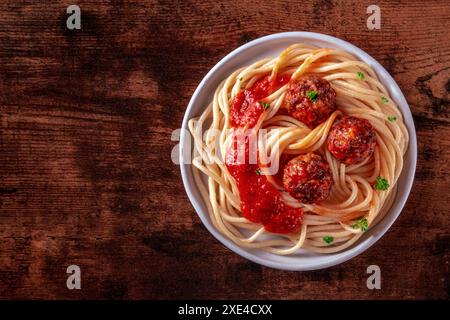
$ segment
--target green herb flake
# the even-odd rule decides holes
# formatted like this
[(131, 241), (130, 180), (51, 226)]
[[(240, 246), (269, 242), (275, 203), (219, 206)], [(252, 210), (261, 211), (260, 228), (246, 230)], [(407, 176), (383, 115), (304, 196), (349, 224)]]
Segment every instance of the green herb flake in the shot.
[(323, 239), (324, 242), (328, 244), (331, 244), (334, 240), (335, 239), (331, 236), (324, 236)]
[(262, 105), (265, 110), (269, 109), (270, 105), (269, 103), (265, 102), (261, 102)]
[(318, 97), (318, 93), (315, 91), (307, 91), (306, 94), (310, 101), (314, 102), (316, 101)]
[(382, 95), (381, 100), (383, 103), (387, 103), (390, 101), (384, 96), (383, 97)]
[(239, 81), (242, 81), (243, 79), (243, 77), (241, 77), (240, 76)]
[(387, 120), (388, 119), (391, 123), (392, 122), (396, 121), (397, 118), (394, 116), (388, 116)]
[(352, 225), (352, 228), (357, 229), (361, 229), (362, 233), (363, 232), (367, 231), (368, 227), (368, 222), (366, 218), (361, 218), (363, 219), (359, 220)]
[(257, 175), (261, 175), (261, 169), (259, 168), (258, 169), (257, 168), (255, 172)]
[(364, 73), (362, 72), (357, 72), (357, 76), (359, 80), (363, 80), (365, 77)]
[(374, 189), (379, 190), (387, 190), (389, 188), (389, 184), (387, 180), (379, 176), (376, 178), (376, 182), (374, 186)]

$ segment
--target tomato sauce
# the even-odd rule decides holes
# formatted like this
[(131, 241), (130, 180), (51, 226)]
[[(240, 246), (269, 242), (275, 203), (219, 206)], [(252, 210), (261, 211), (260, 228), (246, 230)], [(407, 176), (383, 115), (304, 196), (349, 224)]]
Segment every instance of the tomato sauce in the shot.
[[(258, 163), (250, 163), (250, 150), (257, 152), (251, 148), (248, 135), (240, 138), (235, 134), (232, 145), (227, 152), (226, 163), (228, 170), (235, 180), (240, 193), (241, 209), (244, 217), (255, 223), (262, 223), (267, 231), (275, 233), (289, 233), (298, 231), (301, 225), (303, 210), (298, 208), (293, 208), (286, 204), (282, 198), (280, 191), (273, 186), (262, 173)], [(233, 100), (230, 112), (230, 125), (234, 128), (253, 128), (264, 111), (264, 107), (262, 99), (270, 95), (290, 80), (290, 76), (280, 76), (272, 80), (268, 76), (256, 82), (250, 89), (242, 90)], [(238, 157), (241, 151), (245, 153), (245, 161), (239, 161)], [(286, 160), (282, 157), (281, 166), (285, 165)]]
[(263, 112), (264, 108), (262, 99), (268, 96), (285, 84), (289, 82), (290, 76), (286, 75), (282, 75), (271, 81), (269, 76), (267, 76), (258, 81), (248, 90), (244, 90), (238, 93), (234, 99), (232, 105), (230, 112), (230, 125), (235, 128), (247, 126), (249, 128), (254, 127), (259, 118)]

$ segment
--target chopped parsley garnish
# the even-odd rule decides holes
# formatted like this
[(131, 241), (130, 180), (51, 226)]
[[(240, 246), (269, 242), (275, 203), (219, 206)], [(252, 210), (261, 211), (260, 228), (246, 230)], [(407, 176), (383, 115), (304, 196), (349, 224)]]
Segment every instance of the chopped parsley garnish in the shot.
[(390, 101), (384, 96), (383, 97), (382, 95), (381, 100), (383, 103), (387, 103)]
[(392, 122), (396, 121), (397, 118), (394, 116), (388, 116), (387, 120), (388, 119), (391, 123)]
[(257, 168), (255, 172), (257, 175), (261, 175), (261, 169), (259, 168), (258, 169)]
[(363, 232), (367, 231), (368, 227), (368, 222), (366, 218), (362, 218), (362, 219), (355, 222), (352, 226), (353, 229), (361, 229), (362, 233)]
[(328, 244), (332, 243), (334, 240), (335, 239), (331, 236), (324, 236), (323, 239), (324, 242)]
[(314, 102), (316, 101), (318, 97), (318, 93), (315, 91), (307, 91), (306, 94), (310, 101)]
[(363, 72), (357, 72), (357, 75), (358, 79), (363, 80), (365, 77)]
[(269, 109), (270, 105), (270, 104), (263, 101), (264, 102), (261, 102), (262, 105), (265, 110)]
[(376, 182), (374, 186), (374, 189), (379, 190), (387, 190), (389, 188), (389, 184), (387, 180), (379, 176), (376, 178)]

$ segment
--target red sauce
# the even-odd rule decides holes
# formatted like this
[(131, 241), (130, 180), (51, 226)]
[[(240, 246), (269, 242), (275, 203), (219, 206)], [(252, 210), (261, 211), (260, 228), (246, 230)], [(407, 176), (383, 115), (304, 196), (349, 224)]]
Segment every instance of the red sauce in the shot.
[[(249, 161), (250, 146), (248, 137), (239, 139), (235, 134), (232, 147), (228, 150), (226, 158), (226, 164), (230, 174), (234, 177), (239, 190), (241, 203), (241, 210), (244, 217), (253, 222), (258, 223), (262, 223), (267, 231), (275, 233), (288, 233), (298, 231), (301, 225), (303, 210), (288, 206), (284, 201), (279, 191), (267, 180), (266, 176), (261, 174), (260, 167), (257, 163), (253, 164)], [(252, 127), (256, 124), (264, 109), (260, 100), (268, 96), (274, 92), (289, 81), (290, 76), (281, 76), (271, 81), (268, 76), (257, 82), (249, 89), (242, 91), (235, 97), (231, 108), (230, 125), (235, 128)], [(245, 152), (245, 161), (241, 162), (238, 161), (239, 150)], [(283, 162), (281, 166), (286, 165)]]
[(264, 110), (261, 99), (265, 98), (274, 92), (290, 80), (290, 76), (286, 75), (282, 75), (271, 81), (269, 75), (256, 82), (249, 90), (244, 90), (237, 94), (233, 101), (230, 113), (230, 125), (235, 128), (247, 126), (249, 128), (254, 127)]

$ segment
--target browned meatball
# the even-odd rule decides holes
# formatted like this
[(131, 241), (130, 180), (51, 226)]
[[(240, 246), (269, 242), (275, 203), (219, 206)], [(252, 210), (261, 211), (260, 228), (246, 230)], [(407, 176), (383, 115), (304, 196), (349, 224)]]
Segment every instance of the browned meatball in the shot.
[(346, 164), (354, 164), (359, 163), (372, 156), (376, 145), (376, 134), (374, 128), (367, 120), (351, 116), (345, 116), (338, 120), (335, 121), (328, 135), (327, 141), (328, 149), (335, 158)]
[(298, 156), (288, 162), (284, 169), (283, 180), (284, 189), (293, 197), (304, 203), (314, 203), (326, 199), (330, 192), (333, 181), (330, 169), (328, 163), (319, 155), (311, 152), (307, 154)]
[(328, 81), (316, 75), (306, 75), (289, 83), (284, 100), (284, 105), (290, 115), (307, 125), (311, 129), (323, 122), (327, 120), (331, 113), (335, 111), (336, 107), (335, 99), (336, 97), (336, 93)]

